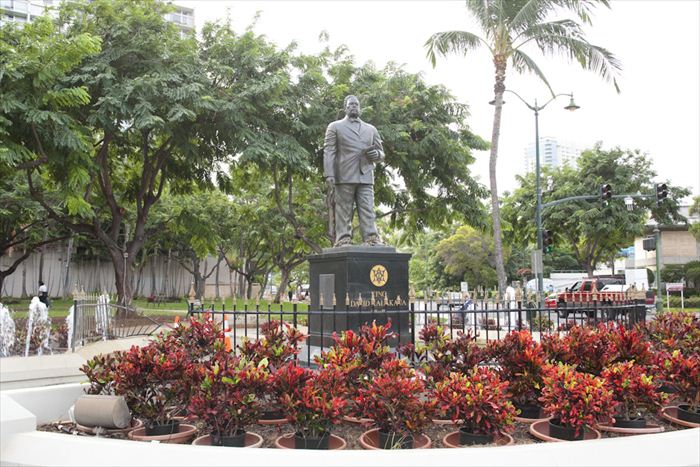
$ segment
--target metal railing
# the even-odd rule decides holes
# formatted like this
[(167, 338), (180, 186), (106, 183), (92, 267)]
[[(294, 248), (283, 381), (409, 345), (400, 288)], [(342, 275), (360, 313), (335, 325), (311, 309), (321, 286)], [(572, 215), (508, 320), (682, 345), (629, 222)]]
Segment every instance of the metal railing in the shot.
[(415, 344), (422, 328), (430, 324), (441, 324), (452, 339), (460, 332), (469, 333), (481, 344), (501, 339), (512, 330), (529, 330), (537, 341), (543, 334), (564, 333), (574, 325), (593, 325), (613, 321), (630, 327), (646, 320), (647, 309), (643, 300), (604, 303), (590, 302), (571, 304), (567, 307), (551, 308), (541, 308), (521, 302), (511, 302), (504, 306), (484, 299), (465, 310), (460, 304), (443, 301), (432, 301), (412, 303), (404, 307), (350, 307), (342, 306), (326, 307), (320, 310), (302, 310), (295, 302), (289, 310), (283, 310), (281, 306), (255, 305), (227, 310), (223, 307), (218, 309), (213, 305), (207, 308), (190, 306), (188, 316), (208, 313), (227, 330), (226, 337), (230, 339), (231, 348), (236, 349), (243, 339), (259, 339), (261, 326), (267, 321), (276, 320), (287, 322), (308, 336), (301, 360), (311, 363), (312, 357), (333, 345), (333, 332), (339, 333), (347, 329), (358, 329), (361, 324), (392, 322), (391, 330), (398, 335), (389, 345)]
[(85, 345), (85, 343), (101, 340), (124, 338), (141, 335), (146, 336), (151, 335), (163, 325), (135, 309), (109, 303), (97, 303), (74, 300), (72, 320), (72, 327), (70, 331), (70, 348), (74, 352), (76, 345)]

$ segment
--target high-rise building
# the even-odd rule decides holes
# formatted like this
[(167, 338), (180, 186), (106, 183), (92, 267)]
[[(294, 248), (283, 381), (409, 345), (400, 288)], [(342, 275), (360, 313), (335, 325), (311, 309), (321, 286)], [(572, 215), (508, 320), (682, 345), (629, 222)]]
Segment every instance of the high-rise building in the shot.
[[(552, 137), (540, 137), (539, 143), (540, 149), (540, 167), (559, 168), (574, 165), (582, 151), (571, 144), (565, 144)], [(535, 168), (536, 149), (534, 143), (530, 143), (525, 150), (524, 167), (526, 173), (534, 172)]]
[[(31, 22), (34, 17), (43, 15), (47, 13), (50, 7), (56, 7), (60, 4), (62, 0), (0, 0), (0, 24), (9, 21), (14, 21), (22, 23)], [(166, 20), (178, 26), (183, 35), (195, 30), (194, 9), (173, 4), (175, 11), (165, 15)]]
[(34, 17), (44, 15), (49, 7), (56, 5), (59, 1), (49, 0), (0, 0), (0, 24), (10, 21), (13, 21), (22, 23), (31, 22)]

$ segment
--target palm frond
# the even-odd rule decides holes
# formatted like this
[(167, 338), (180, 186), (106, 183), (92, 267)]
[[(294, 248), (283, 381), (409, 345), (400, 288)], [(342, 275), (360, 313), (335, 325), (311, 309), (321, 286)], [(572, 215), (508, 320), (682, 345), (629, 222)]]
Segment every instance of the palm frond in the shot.
[(521, 50), (514, 50), (511, 56), (512, 63), (514, 68), (517, 72), (522, 73), (525, 71), (530, 71), (540, 78), (548, 88), (553, 97), (555, 94), (551, 86), (542, 71), (531, 57)]
[(596, 6), (601, 5), (610, 8), (609, 0), (553, 0), (553, 5), (573, 12), (584, 24), (591, 24), (591, 13)]
[(551, 0), (527, 0), (515, 13), (510, 23), (511, 30), (520, 31), (527, 28), (531, 25), (541, 23), (550, 14), (555, 2)]
[(566, 19), (536, 24), (532, 24), (522, 31), (514, 38), (513, 42), (516, 43), (518, 39), (523, 39), (521, 43), (514, 44), (514, 48), (520, 48), (526, 43), (533, 40), (541, 40), (551, 35), (568, 36), (581, 39), (584, 39), (584, 33), (579, 24), (572, 20)]
[(448, 31), (433, 34), (424, 45), (427, 49), (426, 56), (435, 68), (437, 55), (445, 56), (449, 53), (456, 53), (464, 55), (468, 52), (477, 48), (482, 43), (491, 49), (487, 43), (483, 39), (476, 35), (465, 31)]
[(620, 62), (611, 52), (604, 48), (590, 43), (584, 39), (567, 35), (547, 35), (535, 39), (538, 46), (543, 53), (555, 54), (558, 53), (562, 54), (570, 59), (575, 59), (584, 68), (595, 72), (608, 82), (612, 82), (618, 94), (620, 90), (616, 80), (616, 74), (623, 68)]

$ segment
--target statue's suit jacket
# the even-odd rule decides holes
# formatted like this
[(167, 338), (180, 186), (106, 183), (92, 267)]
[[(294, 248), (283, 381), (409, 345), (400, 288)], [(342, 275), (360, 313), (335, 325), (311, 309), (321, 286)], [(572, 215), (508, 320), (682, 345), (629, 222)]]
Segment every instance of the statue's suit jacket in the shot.
[(374, 162), (368, 160), (362, 152), (370, 146), (374, 145), (379, 148), (380, 160), (384, 160), (384, 153), (381, 139), (376, 128), (372, 125), (360, 120), (359, 131), (356, 124), (351, 123), (347, 117), (346, 118), (330, 123), (325, 134), (324, 151), (324, 177), (335, 177), (335, 184), (374, 184)]

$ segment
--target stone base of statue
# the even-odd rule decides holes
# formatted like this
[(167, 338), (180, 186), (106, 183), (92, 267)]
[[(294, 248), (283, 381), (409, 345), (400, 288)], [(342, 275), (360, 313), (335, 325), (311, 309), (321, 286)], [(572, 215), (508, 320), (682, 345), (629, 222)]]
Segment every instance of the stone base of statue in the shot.
[(409, 288), (408, 279), (410, 254), (397, 252), (395, 248), (387, 246), (369, 246), (345, 245), (345, 246), (323, 249), (322, 254), (309, 255), (310, 277), (310, 289), (309, 345), (327, 347), (333, 344), (331, 336), (334, 331), (339, 333), (347, 329), (358, 330), (363, 323), (386, 323), (390, 318), (392, 323), (391, 330), (400, 335), (390, 343), (393, 347), (398, 343), (406, 343), (411, 341), (408, 312)]

